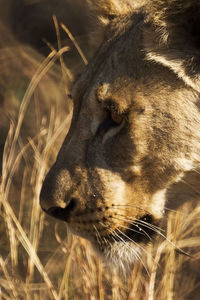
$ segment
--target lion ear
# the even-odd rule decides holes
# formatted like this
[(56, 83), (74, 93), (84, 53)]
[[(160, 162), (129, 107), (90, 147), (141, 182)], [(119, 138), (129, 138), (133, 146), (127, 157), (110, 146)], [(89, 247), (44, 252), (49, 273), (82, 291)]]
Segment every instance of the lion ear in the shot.
[(99, 19), (102, 24), (107, 25), (115, 16), (124, 15), (142, 6), (146, 1), (147, 0), (134, 0), (136, 1), (130, 0), (86, 0), (90, 8), (95, 14)]
[(110, 21), (118, 17), (134, 11), (141, 7), (145, 4), (147, 0), (86, 0), (88, 6), (91, 13), (92, 21), (92, 29), (93, 33), (91, 33), (90, 42), (92, 46), (97, 47), (99, 46), (103, 39), (105, 35), (107, 27), (110, 23)]
[(144, 34), (144, 42), (147, 53), (147, 57), (152, 60), (160, 63), (170, 68), (188, 85), (200, 92), (200, 0), (152, 0), (151, 4), (146, 10), (147, 16), (147, 25)]

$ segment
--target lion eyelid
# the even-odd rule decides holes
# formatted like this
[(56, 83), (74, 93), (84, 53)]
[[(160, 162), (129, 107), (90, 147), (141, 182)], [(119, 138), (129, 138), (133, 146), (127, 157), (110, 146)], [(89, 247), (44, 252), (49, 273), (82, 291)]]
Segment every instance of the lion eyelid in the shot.
[(105, 110), (111, 112), (115, 113), (120, 114), (120, 110), (118, 105), (113, 101), (109, 99), (107, 100), (105, 100), (103, 104)]

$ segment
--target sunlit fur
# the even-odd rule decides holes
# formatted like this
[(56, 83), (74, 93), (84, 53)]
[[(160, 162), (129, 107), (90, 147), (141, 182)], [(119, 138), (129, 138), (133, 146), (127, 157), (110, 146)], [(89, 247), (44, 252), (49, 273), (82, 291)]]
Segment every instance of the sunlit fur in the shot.
[(158, 223), (163, 217), (166, 199), (171, 197), (171, 201), (175, 202), (177, 198), (178, 183), (199, 167), (200, 155), (200, 137), (199, 56), (200, 36), (199, 27), (200, 5), (198, 1), (188, 0), (135, 1), (103, 0), (101, 1), (89, 1), (92, 10), (96, 12), (103, 24), (100, 31), (104, 39), (95, 55), (73, 87), (72, 96), (74, 103), (73, 117), (70, 130), (61, 149), (56, 162), (45, 179), (41, 193), (41, 205), (44, 210), (55, 217), (65, 220), (73, 232), (88, 239), (104, 257), (119, 265), (129, 265), (139, 259), (145, 254), (147, 245), (153, 241), (154, 232), (164, 237)]

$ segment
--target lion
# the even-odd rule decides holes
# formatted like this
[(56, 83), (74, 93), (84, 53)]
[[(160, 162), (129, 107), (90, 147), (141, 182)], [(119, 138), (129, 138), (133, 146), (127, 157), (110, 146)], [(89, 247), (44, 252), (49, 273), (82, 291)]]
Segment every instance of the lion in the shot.
[[(106, 260), (118, 264), (130, 264), (139, 259), (148, 244), (153, 242), (154, 235), (159, 234), (159, 223), (164, 218), (165, 204), (170, 190), (187, 175), (198, 168), (200, 159), (200, 29), (199, 25), (200, 11), (200, 1), (192, 0), (154, 0), (150, 1), (116, 0), (89, 0), (89, 5), (93, 14), (97, 14), (99, 21), (98, 32), (99, 46), (94, 56), (73, 86), (71, 96), (73, 100), (73, 115), (70, 128), (56, 161), (45, 178), (41, 191), (40, 198), (41, 207), (46, 213), (67, 223), (72, 233), (89, 240), (98, 253)], [(175, 191), (171, 200), (176, 201)]]

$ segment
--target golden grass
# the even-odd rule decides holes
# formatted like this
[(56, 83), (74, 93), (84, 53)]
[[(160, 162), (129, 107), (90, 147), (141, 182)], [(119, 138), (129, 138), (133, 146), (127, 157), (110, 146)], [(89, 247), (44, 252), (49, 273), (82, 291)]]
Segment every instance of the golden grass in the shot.
[[(193, 203), (185, 203), (176, 211), (169, 211), (165, 232), (166, 238), (158, 237), (154, 244), (149, 246), (141, 262), (136, 264), (130, 273), (126, 276), (106, 265), (94, 254), (89, 242), (70, 235), (65, 224), (54, 220), (44, 215), (39, 206), (39, 195), (42, 182), (47, 171), (54, 160), (70, 122), (70, 102), (67, 98), (66, 84), (70, 77), (61, 55), (70, 49), (62, 48), (59, 38), (59, 28), (56, 18), (54, 18), (58, 40), (58, 50), (53, 49), (47, 58), (43, 59), (31, 49), (17, 44), (11, 49), (5, 49), (0, 55), (7, 55), (11, 58), (16, 74), (23, 80), (31, 80), (24, 92), (19, 110), (18, 117), (10, 122), (10, 128), (4, 150), (2, 178), (0, 196), (0, 299), (68, 299), (131, 300), (147, 300), (198, 299), (200, 292), (199, 278), (200, 240), (200, 206)], [(190, 254), (191, 256), (180, 254), (179, 248)], [(13, 92), (14, 100), (19, 103), (18, 95)], [(15, 62), (12, 51), (18, 54)], [(61, 63), (61, 68), (56, 63), (59, 59)], [(53, 90), (55, 101), (51, 100)], [(7, 70), (8, 74), (12, 72), (12, 68)]]

